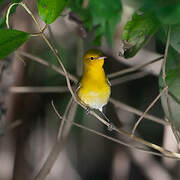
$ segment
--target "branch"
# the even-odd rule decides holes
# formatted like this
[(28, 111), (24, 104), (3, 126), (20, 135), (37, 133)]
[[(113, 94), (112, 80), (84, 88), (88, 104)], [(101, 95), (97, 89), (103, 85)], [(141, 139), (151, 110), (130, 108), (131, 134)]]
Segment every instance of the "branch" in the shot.
[(65, 86), (53, 87), (55, 86), (51, 87), (38, 87), (22, 86), (12, 86), (14, 87), (10, 87), (9, 91), (13, 93), (59, 93), (68, 92), (68, 88)]
[[(171, 28), (169, 25), (167, 38), (165, 50), (163, 63), (162, 66), (162, 74), (163, 86), (166, 87), (166, 86), (168, 87), (167, 83), (166, 82), (166, 66), (168, 51), (170, 40)], [(180, 138), (176, 132), (176, 128), (174, 126), (172, 113), (170, 103), (168, 92), (168, 88), (165, 93), (166, 98), (167, 108), (169, 116), (169, 121), (170, 119), (172, 129), (176, 139), (178, 143), (180, 142)]]
[(119, 77), (110, 81), (111, 85), (113, 86), (128, 82), (134, 80), (144, 77), (150, 73), (146, 71), (142, 71), (135, 73), (131, 74), (121, 77)]
[(145, 67), (148, 65), (152, 64), (164, 58), (163, 57), (164, 56), (159, 57), (149, 62), (139, 65), (132, 67), (127, 69), (112, 73), (106, 76), (110, 79), (116, 77), (121, 75), (121, 76), (126, 74), (129, 73), (136, 71)]
[[(35, 180), (44, 180), (48, 175), (56, 161), (58, 157), (58, 156), (62, 149), (64, 144), (65, 140), (66, 139), (68, 134), (66, 133), (62, 134), (64, 126), (65, 120), (68, 122), (66, 119), (66, 117), (69, 121), (73, 121), (71, 120), (75, 118), (74, 117), (76, 111), (75, 110), (72, 116), (71, 114), (71, 118), (70, 120), (67, 116), (70, 109), (71, 108), (72, 98), (71, 98), (67, 106), (64, 114), (62, 118), (60, 114), (59, 114), (52, 101), (52, 106), (54, 110), (60, 119), (62, 119), (58, 134), (56, 141), (45, 162), (39, 172), (34, 179)], [(71, 113), (73, 112), (72, 110)]]
[(135, 131), (137, 127), (141, 121), (145, 116), (146, 114), (152, 107), (162, 95), (167, 89), (167, 85), (159, 94), (147, 108), (141, 116), (137, 121), (134, 126), (132, 132), (132, 136), (134, 136)]
[[(65, 73), (61, 70), (63, 69), (59, 68), (56, 66), (49, 63), (45, 60), (33, 55), (32, 54), (20, 51), (18, 51), (18, 55), (19, 54), (25, 57), (30, 58), (30, 59), (39, 63), (48, 67), (64, 76), (65, 76)], [(69, 79), (76, 83), (78, 82), (78, 79), (74, 76), (73, 75), (68, 73), (68, 75)]]
[[(180, 159), (180, 155), (176, 153), (175, 154), (166, 150), (165, 151), (162, 147), (161, 149), (163, 149), (164, 153), (164, 154), (159, 153), (150, 151), (151, 150), (146, 149), (142, 147), (140, 147), (133, 145), (128, 144), (120, 140), (104, 134), (90, 128), (88, 128), (82, 125), (72, 121), (69, 121), (65, 119), (66, 122), (71, 124), (82, 129), (90, 132), (94, 134), (105, 138), (116, 143), (123, 145), (129, 148), (136, 149), (143, 152), (154, 155), (162, 157), (165, 157), (178, 160)], [(61, 115), (59, 114), (57, 110), (55, 110), (56, 113), (59, 118), (62, 119)], [(124, 131), (122, 131), (122, 133), (127, 133)], [(179, 157), (176, 157), (176, 155), (179, 155)], [(131, 136), (131, 134), (128, 135)], [(168, 154), (165, 153), (168, 152)], [(134, 140), (133, 137), (132, 139)], [(117, 131), (119, 131), (118, 129)], [(141, 144), (143, 144), (142, 142)]]
[[(110, 98), (110, 102), (116, 106), (114, 107), (117, 107), (129, 112), (133, 113), (139, 116), (142, 116), (143, 114), (143, 112), (125, 104), (112, 98)], [(157, 123), (161, 124), (165, 126), (170, 125), (169, 122), (153, 116), (149, 114), (146, 113), (144, 116), (144, 118), (149, 119), (147, 120), (151, 120)]]

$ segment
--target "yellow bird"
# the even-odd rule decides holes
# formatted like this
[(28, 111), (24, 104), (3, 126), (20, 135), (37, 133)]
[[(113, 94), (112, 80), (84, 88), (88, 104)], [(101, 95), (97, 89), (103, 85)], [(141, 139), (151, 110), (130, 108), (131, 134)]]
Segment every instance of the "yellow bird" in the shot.
[(84, 103), (87, 107), (100, 110), (102, 113), (102, 107), (107, 104), (108, 101), (111, 93), (110, 83), (106, 77), (103, 67), (105, 57), (103, 55), (101, 51), (94, 49), (90, 50), (88, 50), (85, 54), (83, 58), (83, 74), (80, 83), (80, 85), (77, 91), (77, 94), (81, 102)]

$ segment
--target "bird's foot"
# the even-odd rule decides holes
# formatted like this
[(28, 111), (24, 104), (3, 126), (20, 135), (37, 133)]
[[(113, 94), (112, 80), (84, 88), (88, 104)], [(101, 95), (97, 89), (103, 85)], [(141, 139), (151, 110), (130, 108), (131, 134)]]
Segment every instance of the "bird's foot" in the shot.
[(86, 114), (89, 114), (90, 110), (90, 108), (88, 107), (86, 107)]
[(114, 130), (115, 126), (112, 122), (110, 122), (108, 128), (109, 132), (110, 131)]

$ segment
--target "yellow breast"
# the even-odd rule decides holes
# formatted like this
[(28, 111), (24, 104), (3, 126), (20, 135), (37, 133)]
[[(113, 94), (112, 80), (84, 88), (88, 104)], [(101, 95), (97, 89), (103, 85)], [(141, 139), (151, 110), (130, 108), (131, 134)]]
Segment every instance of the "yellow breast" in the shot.
[(91, 108), (96, 109), (98, 109), (102, 111), (102, 107), (107, 104), (108, 100), (109, 100), (110, 92), (110, 87), (108, 83), (103, 83), (95, 81), (96, 82), (91, 81), (92, 85), (89, 85), (89, 83), (82, 83), (77, 93), (78, 96), (81, 101), (85, 104)]

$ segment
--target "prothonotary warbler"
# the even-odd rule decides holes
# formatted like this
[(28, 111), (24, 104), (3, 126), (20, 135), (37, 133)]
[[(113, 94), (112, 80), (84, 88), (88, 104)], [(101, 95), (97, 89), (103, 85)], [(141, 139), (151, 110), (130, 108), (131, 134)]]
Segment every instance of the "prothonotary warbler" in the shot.
[(111, 92), (110, 84), (105, 74), (103, 67), (105, 56), (103, 56), (102, 52), (96, 49), (91, 49), (93, 50), (88, 50), (85, 54), (83, 58), (83, 73), (82, 77), (80, 81), (80, 85), (77, 91), (77, 94), (81, 102), (91, 109), (97, 109), (101, 111), (102, 113), (102, 107), (107, 104), (108, 101), (110, 96)]

